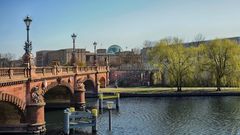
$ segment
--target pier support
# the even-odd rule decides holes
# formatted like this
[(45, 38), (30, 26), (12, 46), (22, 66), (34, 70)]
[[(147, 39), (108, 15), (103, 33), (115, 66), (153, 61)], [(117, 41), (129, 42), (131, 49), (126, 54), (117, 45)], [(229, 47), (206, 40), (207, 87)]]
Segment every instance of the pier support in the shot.
[(45, 103), (40, 103), (42, 104), (32, 104), (28, 105), (26, 109), (27, 109), (27, 123), (29, 123), (28, 127), (27, 132), (31, 134), (37, 134), (42, 133), (46, 131), (45, 122), (44, 109)]
[(83, 83), (78, 81), (77, 83), (77, 87), (74, 92), (75, 98), (75, 107), (79, 110), (84, 111), (86, 106), (85, 95), (85, 90), (84, 85)]

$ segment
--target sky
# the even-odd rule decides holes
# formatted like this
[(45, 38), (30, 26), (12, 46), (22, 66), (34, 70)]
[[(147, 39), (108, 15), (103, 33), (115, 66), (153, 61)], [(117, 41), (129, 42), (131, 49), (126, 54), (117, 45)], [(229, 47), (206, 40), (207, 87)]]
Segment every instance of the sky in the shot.
[(207, 39), (231, 37), (240, 36), (240, 1), (238, 0), (0, 0), (0, 53), (13, 53), (17, 59), (24, 54), (23, 46), (26, 39), (26, 27), (23, 20), (28, 14), (33, 20), (30, 27), (30, 39), (32, 42), (34, 56), (36, 51), (45, 50), (56, 50), (66, 48), (72, 48), (72, 42), (71, 33), (77, 33), (76, 48), (85, 48), (90, 51), (94, 51), (92, 43), (95, 41), (98, 43), (97, 48), (107, 48), (111, 45), (116, 44), (121, 46), (124, 50), (134, 48), (142, 48), (144, 40), (157, 41), (166, 37), (177, 37), (181, 38), (186, 42), (193, 41), (195, 36), (200, 33)]

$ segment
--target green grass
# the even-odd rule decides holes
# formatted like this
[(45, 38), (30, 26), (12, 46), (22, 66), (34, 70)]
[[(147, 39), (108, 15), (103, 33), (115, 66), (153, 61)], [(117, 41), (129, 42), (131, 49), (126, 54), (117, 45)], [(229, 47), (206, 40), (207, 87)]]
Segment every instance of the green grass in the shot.
[[(119, 87), (121, 88), (102, 88), (101, 87), (100, 92), (112, 92), (129, 93), (140, 93), (144, 94), (144, 93), (148, 94), (155, 93), (176, 93), (176, 90), (178, 90), (174, 87), (129, 87), (125, 88)], [(240, 88), (238, 87), (224, 87), (220, 90), (222, 91), (216, 91), (216, 87), (183, 87), (181, 93), (205, 93), (233, 93), (240, 92)]]

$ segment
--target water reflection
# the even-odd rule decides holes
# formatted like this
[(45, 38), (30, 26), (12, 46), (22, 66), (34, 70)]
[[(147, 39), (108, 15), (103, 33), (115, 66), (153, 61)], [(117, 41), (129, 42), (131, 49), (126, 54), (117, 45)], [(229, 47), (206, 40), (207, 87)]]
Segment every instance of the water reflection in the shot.
[[(140, 135), (144, 134), (151, 135), (180, 135), (191, 134), (212, 135), (210, 134), (219, 135), (240, 134), (240, 121), (240, 97), (188, 97), (166, 98), (161, 97), (157, 98), (122, 98), (121, 101), (120, 112), (113, 111), (113, 115), (112, 132), (108, 132), (108, 113), (106, 112), (99, 116), (98, 121), (98, 135)], [(47, 128), (57, 130), (61, 129), (62, 125), (63, 114), (62, 110), (46, 111)], [(84, 129), (85, 132), (91, 133), (91, 128), (86, 128), (88, 129)], [(91, 103), (93, 105), (97, 105), (96, 100), (92, 100)]]

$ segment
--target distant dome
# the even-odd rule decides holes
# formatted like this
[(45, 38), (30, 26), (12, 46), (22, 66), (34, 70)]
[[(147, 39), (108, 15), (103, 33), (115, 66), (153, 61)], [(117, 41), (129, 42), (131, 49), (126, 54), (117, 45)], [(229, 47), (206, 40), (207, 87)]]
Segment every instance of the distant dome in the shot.
[(108, 48), (107, 53), (111, 54), (115, 54), (117, 52), (121, 52), (122, 50), (122, 48), (118, 45), (112, 45)]

